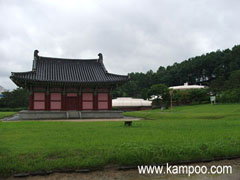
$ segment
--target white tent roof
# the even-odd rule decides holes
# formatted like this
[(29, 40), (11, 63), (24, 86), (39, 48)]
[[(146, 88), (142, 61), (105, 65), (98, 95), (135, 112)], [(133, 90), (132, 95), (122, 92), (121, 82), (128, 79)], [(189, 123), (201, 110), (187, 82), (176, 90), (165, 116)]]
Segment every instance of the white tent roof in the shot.
[(199, 85), (188, 85), (188, 83), (184, 83), (184, 85), (180, 86), (173, 86), (168, 88), (171, 89), (176, 90), (180, 90), (195, 89), (200, 89), (205, 88), (205, 86)]
[(115, 107), (132, 107), (151, 106), (152, 104), (152, 102), (147, 100), (134, 98), (128, 97), (119, 97), (121, 98), (113, 99), (112, 102), (112, 106)]

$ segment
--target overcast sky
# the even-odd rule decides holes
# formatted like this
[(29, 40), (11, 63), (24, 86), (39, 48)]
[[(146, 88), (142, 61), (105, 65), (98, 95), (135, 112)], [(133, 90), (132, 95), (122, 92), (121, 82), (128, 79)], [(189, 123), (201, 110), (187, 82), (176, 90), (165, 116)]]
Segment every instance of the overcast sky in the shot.
[(113, 0), (0, 0), (0, 84), (7, 89), (11, 89), (16, 87), (9, 78), (11, 72), (19, 72), (31, 70), (34, 49), (38, 49), (40, 56), (75, 58), (97, 58), (100, 51), (103, 55), (104, 63), (109, 72), (122, 74), (126, 74), (132, 72), (145, 72), (151, 69), (155, 71), (161, 66), (166, 66), (205, 53), (219, 49), (223, 49), (230, 48), (237, 44), (240, 44), (240, 0), (123, 0), (119, 1)]

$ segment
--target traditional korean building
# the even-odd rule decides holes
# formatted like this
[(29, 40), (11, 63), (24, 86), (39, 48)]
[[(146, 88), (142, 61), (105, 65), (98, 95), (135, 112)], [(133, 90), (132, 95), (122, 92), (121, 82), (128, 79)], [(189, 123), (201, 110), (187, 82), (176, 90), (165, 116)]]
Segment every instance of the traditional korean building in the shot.
[(112, 110), (112, 98), (111, 94), (113, 89), (117, 86), (129, 80), (128, 76), (113, 74), (107, 71), (103, 63), (103, 57), (101, 53), (98, 54), (98, 59), (69, 59), (46, 57), (38, 56), (38, 50), (35, 50), (32, 71), (24, 72), (12, 72), (10, 78), (17, 86), (26, 88), (30, 91), (29, 104), (30, 105), (29, 110), (34, 111), (87, 111)]

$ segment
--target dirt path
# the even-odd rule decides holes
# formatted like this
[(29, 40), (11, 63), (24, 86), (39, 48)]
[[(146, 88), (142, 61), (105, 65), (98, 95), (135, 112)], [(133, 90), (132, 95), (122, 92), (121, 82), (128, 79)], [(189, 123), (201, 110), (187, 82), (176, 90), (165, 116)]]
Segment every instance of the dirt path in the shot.
[(107, 122), (124, 121), (122, 122), (127, 121), (135, 121), (142, 120), (142, 118), (127, 117), (119, 118), (114, 118), (96, 119), (98, 118), (94, 119), (60, 119), (44, 120), (46, 119), (38, 120), (19, 120), (19, 116), (17, 115), (13, 115), (15, 116), (9, 117), (2, 119), (2, 122), (13, 122), (28, 121), (32, 121), (49, 122), (55, 122), (53, 121), (58, 122), (58, 121), (67, 122)]
[(187, 179), (192, 180), (240, 180), (240, 159), (235, 159), (237, 160), (230, 160), (218, 161), (207, 163), (191, 164), (194, 165), (204, 165), (208, 167), (212, 165), (231, 165), (233, 169), (233, 173), (231, 174), (219, 175), (193, 175), (189, 177), (186, 175), (139, 175), (138, 170), (119, 171), (112, 169), (102, 171), (98, 171), (89, 173), (56, 173), (46, 176), (34, 176), (23, 178), (15, 178), (11, 177), (6, 179), (7, 180), (164, 180), (173, 180), (171, 179), (178, 180), (183, 180)]

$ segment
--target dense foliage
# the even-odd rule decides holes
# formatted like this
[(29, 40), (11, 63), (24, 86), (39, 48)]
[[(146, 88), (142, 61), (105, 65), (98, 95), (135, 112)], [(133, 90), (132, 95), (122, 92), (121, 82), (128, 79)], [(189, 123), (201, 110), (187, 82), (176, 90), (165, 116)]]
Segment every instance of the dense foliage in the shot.
[(148, 91), (148, 98), (153, 98), (153, 99), (152, 103), (153, 107), (161, 107), (163, 106), (168, 107), (169, 103), (170, 93), (169, 95), (169, 90), (167, 86), (163, 84), (154, 84), (156, 85), (152, 85)]
[(218, 92), (217, 95), (217, 101), (220, 102), (225, 103), (229, 103), (240, 102), (240, 70), (232, 71), (229, 77), (228, 80), (227, 80), (223, 82), (218, 82), (221, 80), (212, 81), (215, 83), (213, 89)]
[(156, 85), (152, 85), (148, 91), (148, 96), (149, 98), (153, 96), (156, 96), (157, 99), (162, 99), (164, 100), (169, 98), (169, 94), (168, 87), (166, 85), (162, 84), (154, 84)]
[(157, 84), (164, 84), (168, 86), (182, 85), (183, 83), (188, 82), (191, 84), (201, 84), (205, 85), (210, 86), (211, 91), (215, 93), (219, 93), (223, 91), (228, 90), (228, 91), (233, 88), (239, 88), (240, 84), (240, 71), (236, 71), (240, 69), (240, 45), (232, 47), (232, 50), (228, 49), (221, 51), (220, 50), (191, 58), (180, 63), (174, 63), (173, 65), (165, 67), (160, 66), (156, 72), (154, 72), (151, 70), (145, 73), (130, 73), (131, 81), (130, 81), (121, 87), (116, 89), (113, 93), (114, 97), (124, 96), (128, 96), (142, 98), (146, 99), (148, 90), (152, 85)]
[(186, 90), (182, 91), (178, 90), (174, 90), (173, 95), (173, 104), (176, 105), (193, 104), (197, 104), (208, 103), (209, 101), (209, 89), (189, 89), (191, 90)]
[(27, 90), (20, 88), (18, 88), (12, 91), (9, 91), (3, 92), (3, 98), (0, 99), (0, 109), (3, 108), (13, 108), (28, 107), (28, 97), (29, 95)]

